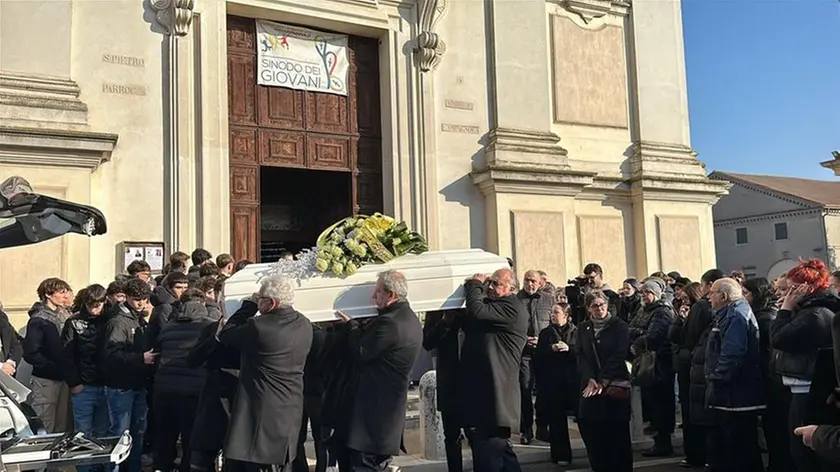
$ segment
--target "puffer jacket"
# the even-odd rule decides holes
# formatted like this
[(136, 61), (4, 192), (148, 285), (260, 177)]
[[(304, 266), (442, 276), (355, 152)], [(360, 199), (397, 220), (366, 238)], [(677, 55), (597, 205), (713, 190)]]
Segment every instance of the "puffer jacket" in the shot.
[(148, 379), (152, 372), (152, 366), (145, 364), (144, 359), (144, 353), (150, 349), (147, 333), (146, 313), (133, 311), (124, 303), (117, 305), (113, 313), (109, 313), (104, 328), (102, 346), (100, 353), (100, 362), (105, 374), (104, 378), (105, 386), (118, 389), (131, 390), (142, 390), (146, 388)]
[(795, 311), (780, 310), (770, 327), (770, 342), (773, 349), (776, 373), (806, 382), (810, 381), (816, 361), (818, 349), (831, 349), (833, 345), (831, 326), (834, 316), (833, 308), (837, 306), (837, 294), (826, 290), (813, 293), (800, 300)]
[(99, 359), (102, 343), (102, 339), (106, 318), (100, 315), (96, 316), (90, 314), (84, 306), (81, 311), (75, 314), (65, 322), (62, 334), (62, 341), (64, 349), (64, 354), (70, 367), (66, 373), (65, 380), (71, 388), (80, 385), (89, 385), (96, 386), (103, 385), (103, 373)]
[(163, 328), (158, 338), (154, 348), (159, 354), (154, 388), (155, 392), (173, 393), (198, 397), (204, 385), (207, 375), (207, 369), (204, 365), (194, 368), (189, 366), (188, 357), (191, 349), (198, 341), (204, 329), (215, 322), (209, 316), (203, 301), (191, 301), (176, 304), (172, 319)]
[(754, 313), (759, 327), (760, 341), (761, 363), (762, 376), (766, 383), (776, 376), (775, 372), (773, 350), (770, 340), (770, 328), (777, 316), (777, 309), (773, 304), (763, 307), (754, 307)]

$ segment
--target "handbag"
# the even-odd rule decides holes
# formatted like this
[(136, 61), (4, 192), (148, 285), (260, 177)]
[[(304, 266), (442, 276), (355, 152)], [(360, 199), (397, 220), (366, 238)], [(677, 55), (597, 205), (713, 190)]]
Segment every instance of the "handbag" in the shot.
[(656, 380), (656, 352), (650, 351), (647, 347), (647, 342), (645, 342), (644, 350), (641, 354), (636, 355), (632, 362), (631, 377), (633, 384), (642, 387), (648, 387), (654, 384)]
[[(632, 383), (626, 381), (603, 380), (603, 394), (610, 398), (617, 400), (626, 400), (630, 398)], [(602, 368), (598, 352), (595, 345), (594, 340), (591, 340), (591, 345), (598, 369), (600, 374)]]

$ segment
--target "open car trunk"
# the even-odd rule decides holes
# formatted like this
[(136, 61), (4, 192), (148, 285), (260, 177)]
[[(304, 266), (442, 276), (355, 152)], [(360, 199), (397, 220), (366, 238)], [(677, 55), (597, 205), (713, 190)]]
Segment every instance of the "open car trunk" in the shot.
[[(25, 403), (31, 391), (17, 380), (0, 370), (0, 472), (55, 470), (97, 464), (120, 464), (128, 457), (133, 441), (127, 430), (120, 437), (89, 438), (80, 433), (46, 434), (42, 423), (30, 406)], [(92, 236), (103, 234), (107, 231), (105, 219), (102, 213), (95, 208), (35, 193), (28, 181), (19, 176), (13, 176), (0, 183), (0, 249), (29, 245), (49, 240), (70, 233)]]

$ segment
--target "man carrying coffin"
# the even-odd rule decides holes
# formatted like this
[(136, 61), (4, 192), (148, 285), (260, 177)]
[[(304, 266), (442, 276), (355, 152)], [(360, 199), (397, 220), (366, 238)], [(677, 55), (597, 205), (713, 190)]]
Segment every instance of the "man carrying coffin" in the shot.
[(486, 285), (487, 275), (477, 274), (465, 282), (466, 311), (459, 321), (464, 334), (459, 372), (460, 416), (473, 452), (473, 468), (475, 472), (521, 472), (510, 438), (511, 431), (519, 427), (520, 407), (520, 392), (518, 379), (521, 356), (526, 343), (529, 316), (523, 304), (516, 296), (516, 280), (512, 270), (507, 268), (495, 271)]
[(344, 440), (344, 456), (339, 461), (339, 469), (343, 471), (387, 471), (391, 456), (399, 454), (404, 427), (406, 400), (411, 371), (419, 355), (423, 339), (422, 327), (418, 318), (407, 301), (407, 283), (404, 275), (397, 271), (389, 270), (379, 274), (373, 295), (373, 300), (378, 312), (364, 327), (341, 312), (337, 313), (341, 320), (348, 323), (349, 330), (347, 342), (353, 363), (353, 372), (348, 391), (351, 397), (347, 402), (350, 407), (346, 424), (347, 430)]
[(224, 345), (239, 351), (241, 355), (240, 376), (224, 450), (227, 470), (246, 471), (277, 471), (293, 462), (297, 449), (298, 434), (303, 414), (303, 370), (312, 342), (313, 331), (310, 321), (303, 315), (292, 308), (294, 297), (294, 284), (287, 278), (273, 276), (264, 279), (258, 293), (249, 300), (244, 301), (241, 308), (228, 320), (218, 333), (218, 339)]

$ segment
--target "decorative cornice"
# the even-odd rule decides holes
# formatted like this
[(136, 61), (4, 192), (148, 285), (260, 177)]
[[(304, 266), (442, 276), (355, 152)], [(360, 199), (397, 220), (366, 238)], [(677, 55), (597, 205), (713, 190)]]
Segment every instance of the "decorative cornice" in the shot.
[(583, 188), (593, 184), (596, 173), (592, 172), (576, 171), (566, 168), (521, 164), (505, 163), (507, 164), (492, 164), (480, 170), (475, 171), (470, 174), (474, 182), (486, 196), (498, 193), (508, 193), (542, 195), (553, 195), (574, 196), (580, 194)]
[(822, 217), (823, 213), (820, 208), (812, 208), (810, 209), (794, 210), (742, 217), (714, 221), (714, 227), (729, 227), (762, 222), (787, 219), (794, 217), (808, 216), (813, 215)]
[(156, 13), (157, 22), (166, 29), (167, 34), (180, 37), (186, 36), (189, 32), (192, 21), (195, 0), (150, 0), (151, 7)]
[(611, 14), (616, 14), (627, 15), (631, 3), (622, 1), (602, 0), (560, 0), (559, 3), (564, 9), (579, 16), (582, 21), (586, 24)]
[(652, 201), (670, 201), (700, 203), (714, 204), (723, 196), (727, 194), (731, 184), (721, 181), (716, 181), (706, 178), (655, 175), (655, 176), (632, 177), (626, 181), (631, 187), (631, 195), (634, 200), (642, 199)]
[(427, 72), (433, 70), (440, 62), (442, 56), (446, 50), (446, 44), (439, 35), (435, 31), (437, 24), (446, 11), (449, 0), (418, 0), (419, 25), (420, 31), (416, 39), (415, 55), (418, 66), (422, 72)]
[(0, 126), (0, 164), (17, 165), (32, 165), (44, 167), (69, 167), (95, 169), (102, 163), (109, 160), (118, 139), (118, 135), (80, 131), (68, 131)]

